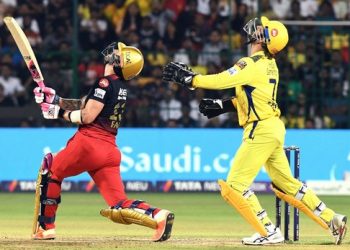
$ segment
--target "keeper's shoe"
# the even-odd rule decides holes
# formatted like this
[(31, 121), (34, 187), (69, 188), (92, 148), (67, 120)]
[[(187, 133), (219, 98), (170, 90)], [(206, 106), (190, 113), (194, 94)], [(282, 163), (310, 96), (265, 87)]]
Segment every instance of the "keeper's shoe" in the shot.
[(263, 236), (262, 236), (258, 233), (253, 234), (251, 237), (246, 237), (242, 239), (242, 244), (247, 245), (264, 245), (279, 244), (284, 242), (284, 238), (279, 228), (274, 228), (274, 230), (270, 231), (267, 237)]
[(45, 230), (41, 227), (39, 227), (37, 231), (32, 237), (32, 239), (37, 240), (52, 240), (56, 238), (56, 234), (55, 229), (51, 229)]
[(344, 215), (339, 214), (335, 214), (329, 225), (329, 229), (331, 233), (335, 239), (335, 243), (336, 245), (340, 245), (346, 234), (347, 228), (346, 224), (347, 222), (347, 217)]
[(152, 238), (153, 241), (164, 241), (170, 238), (173, 224), (174, 220), (174, 214), (168, 210), (162, 209), (155, 215), (154, 219), (157, 221), (157, 227), (155, 233)]

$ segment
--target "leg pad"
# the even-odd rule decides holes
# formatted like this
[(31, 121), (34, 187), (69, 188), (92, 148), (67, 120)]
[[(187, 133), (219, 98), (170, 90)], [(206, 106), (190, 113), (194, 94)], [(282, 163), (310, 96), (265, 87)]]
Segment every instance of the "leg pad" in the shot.
[(50, 179), (50, 171), (53, 160), (53, 154), (49, 153), (45, 155), (41, 165), (39, 169), (38, 176), (36, 182), (35, 200), (34, 209), (34, 216), (32, 230), (32, 235), (36, 235), (38, 231), (40, 226), (45, 229), (44, 224), (47, 223), (54, 223), (55, 217), (48, 217), (44, 215), (45, 206), (56, 205), (60, 203), (60, 197), (54, 198), (47, 197), (47, 191), (49, 182), (53, 182), (61, 186), (61, 182), (56, 180)]
[(280, 190), (274, 185), (273, 185), (272, 189), (275, 193), (277, 197), (285, 201), (294, 207), (300, 210), (313, 220), (323, 228), (326, 229), (328, 229), (328, 225), (319, 217), (314, 214), (304, 203), (294, 197), (295, 196), (289, 195), (284, 193)]
[(264, 226), (257, 216), (251, 208), (249, 204), (243, 196), (238, 192), (229, 186), (225, 181), (219, 179), (218, 183), (221, 189), (221, 194), (224, 199), (228, 203), (232, 206), (242, 215), (244, 219), (246, 219), (249, 224), (253, 226), (256, 231), (261, 235), (263, 236), (267, 236), (268, 234)]
[(101, 215), (111, 220), (116, 223), (124, 224), (128, 225), (131, 224), (135, 224), (148, 227), (153, 229), (157, 229), (157, 221), (147, 215), (138, 212), (132, 209), (127, 208), (123, 209), (108, 208), (106, 209), (102, 209), (100, 212)]

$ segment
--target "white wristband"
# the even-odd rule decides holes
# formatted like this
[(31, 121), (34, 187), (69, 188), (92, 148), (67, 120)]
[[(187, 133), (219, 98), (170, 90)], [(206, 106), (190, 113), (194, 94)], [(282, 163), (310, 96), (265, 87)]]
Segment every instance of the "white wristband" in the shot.
[(74, 110), (76, 111), (71, 111), (68, 115), (69, 120), (73, 123), (81, 124), (83, 123), (82, 120), (82, 115), (81, 110)]

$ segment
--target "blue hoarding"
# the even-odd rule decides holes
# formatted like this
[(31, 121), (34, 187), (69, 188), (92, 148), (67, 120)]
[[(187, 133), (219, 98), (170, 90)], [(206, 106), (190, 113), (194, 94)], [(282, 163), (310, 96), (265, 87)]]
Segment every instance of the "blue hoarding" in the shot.
[[(124, 128), (119, 131), (117, 143), (123, 155), (121, 167), (122, 175), (124, 180), (164, 181), (169, 180), (215, 180), (226, 177), (234, 154), (241, 142), (242, 130), (238, 129), (130, 129)], [(31, 180), (35, 179), (43, 155), (48, 152), (55, 152), (64, 147), (68, 139), (75, 133), (75, 129), (61, 128), (63, 129), (46, 128), (32, 129), (28, 128), (18, 129), (8, 129), (2, 128), (0, 132), (0, 180)], [(301, 150), (301, 180), (342, 180), (350, 174), (350, 131), (346, 130), (287, 130), (286, 145), (298, 145)], [(262, 170), (257, 177), (256, 181), (268, 181), (269, 179), (266, 173)], [(89, 175), (84, 174), (69, 179), (72, 180), (89, 180)]]

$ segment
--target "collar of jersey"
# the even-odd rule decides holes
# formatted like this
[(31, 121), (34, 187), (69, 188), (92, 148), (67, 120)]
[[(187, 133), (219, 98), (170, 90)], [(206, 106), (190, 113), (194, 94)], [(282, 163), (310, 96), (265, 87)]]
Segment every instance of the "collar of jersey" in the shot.
[(265, 55), (264, 51), (260, 50), (262, 51), (255, 52), (254, 54), (250, 55), (250, 57), (257, 55), (261, 55), (264, 56)]

